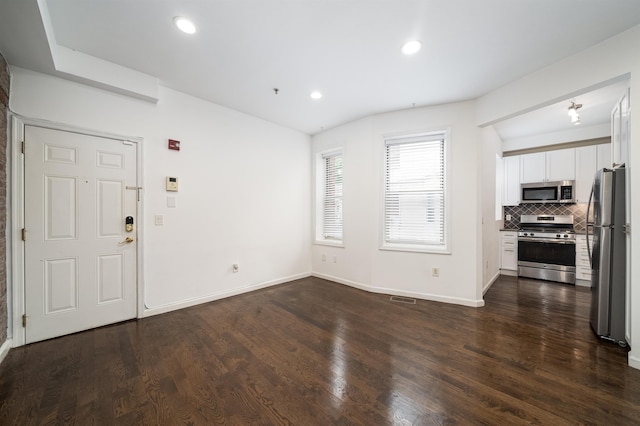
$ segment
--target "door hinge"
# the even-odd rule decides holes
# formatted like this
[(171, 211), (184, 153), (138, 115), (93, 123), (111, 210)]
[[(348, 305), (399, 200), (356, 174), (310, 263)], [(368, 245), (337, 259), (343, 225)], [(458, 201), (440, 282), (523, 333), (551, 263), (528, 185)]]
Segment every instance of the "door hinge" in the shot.
[(26, 241), (26, 229), (24, 228), (22, 228), (22, 241)]
[(25, 327), (27, 326), (27, 315), (25, 314), (23, 314), (22, 319), (22, 326)]
[(25, 152), (25, 143), (23, 140), (21, 143), (21, 153), (24, 154)]

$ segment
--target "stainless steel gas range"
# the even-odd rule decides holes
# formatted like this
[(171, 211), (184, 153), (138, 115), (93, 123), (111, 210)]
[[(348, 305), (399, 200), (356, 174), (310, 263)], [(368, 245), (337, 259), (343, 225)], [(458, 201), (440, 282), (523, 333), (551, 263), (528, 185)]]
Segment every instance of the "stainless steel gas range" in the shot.
[(520, 222), (521, 229), (518, 233), (518, 276), (575, 284), (575, 274), (576, 270), (575, 263), (576, 253), (575, 248), (574, 215), (522, 215)]

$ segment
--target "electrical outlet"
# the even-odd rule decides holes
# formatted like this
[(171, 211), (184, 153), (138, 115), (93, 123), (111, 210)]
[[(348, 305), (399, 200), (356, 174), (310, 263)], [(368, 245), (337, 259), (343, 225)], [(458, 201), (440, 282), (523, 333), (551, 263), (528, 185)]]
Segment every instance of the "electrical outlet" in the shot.
[(506, 220), (509, 221), (513, 220), (512, 219), (512, 215), (511, 214), (507, 214), (506, 216)]
[(321, 257), (322, 262), (326, 262), (326, 254), (322, 254)]
[(162, 215), (155, 215), (155, 225), (158, 226), (163, 226), (164, 224), (164, 216)]
[(238, 264), (234, 264), (233, 263), (232, 268), (233, 273), (238, 273), (239, 271), (239, 266)]
[(334, 255), (333, 258), (333, 263), (337, 263), (337, 256)]
[(439, 268), (437, 267), (433, 267), (432, 270), (432, 276), (435, 277), (439, 277)]

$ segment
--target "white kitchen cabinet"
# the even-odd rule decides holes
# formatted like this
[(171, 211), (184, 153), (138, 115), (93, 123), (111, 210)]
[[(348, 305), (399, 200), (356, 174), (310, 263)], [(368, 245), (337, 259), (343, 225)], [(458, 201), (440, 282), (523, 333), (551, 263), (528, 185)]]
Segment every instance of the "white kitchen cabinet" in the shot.
[(540, 152), (538, 153), (524, 154), (520, 156), (520, 179), (521, 183), (528, 183), (541, 182), (545, 181), (546, 175), (546, 152)]
[(511, 275), (517, 275), (517, 231), (500, 231), (500, 249), (501, 269)]
[(596, 145), (597, 149), (597, 162), (596, 171), (603, 168), (612, 168), (612, 147), (611, 143), (602, 144)]
[(575, 180), (576, 176), (575, 161), (575, 148), (570, 148), (558, 150), (521, 155), (521, 183), (533, 183), (551, 181)]
[(576, 285), (586, 286), (591, 287), (592, 272), (588, 254), (585, 235), (576, 235)]
[(588, 202), (591, 189), (596, 171), (605, 167), (611, 168), (611, 144), (601, 144), (576, 148), (576, 176), (575, 180), (576, 198), (576, 203), (584, 203)]
[(575, 148), (568, 148), (570, 149), (565, 149), (546, 152), (546, 176), (548, 181), (575, 180)]
[(503, 183), (502, 187), (503, 191), (502, 206), (517, 206), (520, 202), (520, 156), (503, 157)]
[(594, 145), (587, 146), (576, 148), (576, 169), (575, 192), (576, 203), (584, 203), (588, 202), (595, 173), (597, 169), (597, 160), (598, 148)]

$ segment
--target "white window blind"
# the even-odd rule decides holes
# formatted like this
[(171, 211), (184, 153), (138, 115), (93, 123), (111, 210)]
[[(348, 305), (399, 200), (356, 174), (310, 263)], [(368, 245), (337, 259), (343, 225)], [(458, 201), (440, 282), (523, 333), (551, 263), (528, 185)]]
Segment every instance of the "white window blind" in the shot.
[(384, 236), (385, 244), (393, 244), (427, 246), (445, 246), (445, 133), (439, 133), (419, 136), (386, 140), (384, 212)]
[(341, 152), (332, 154), (323, 155), (324, 177), (324, 188), (322, 220), (323, 221), (322, 234), (323, 238), (329, 240), (342, 240), (342, 209), (343, 191), (342, 168), (343, 160)]

